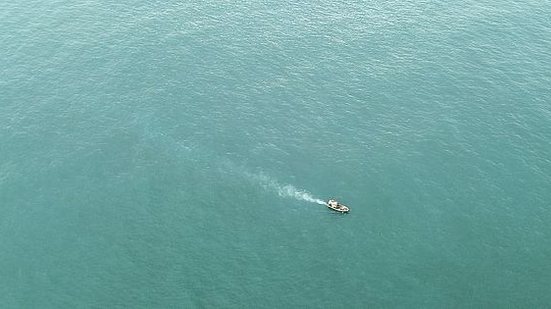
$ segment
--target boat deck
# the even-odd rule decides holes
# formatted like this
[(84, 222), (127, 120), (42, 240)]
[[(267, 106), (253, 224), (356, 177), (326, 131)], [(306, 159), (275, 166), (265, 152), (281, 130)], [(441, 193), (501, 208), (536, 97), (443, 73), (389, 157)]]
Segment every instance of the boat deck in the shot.
[(349, 207), (346, 206), (334, 200), (329, 200), (326, 204), (327, 207), (335, 211), (341, 212), (342, 213), (346, 213), (350, 211)]

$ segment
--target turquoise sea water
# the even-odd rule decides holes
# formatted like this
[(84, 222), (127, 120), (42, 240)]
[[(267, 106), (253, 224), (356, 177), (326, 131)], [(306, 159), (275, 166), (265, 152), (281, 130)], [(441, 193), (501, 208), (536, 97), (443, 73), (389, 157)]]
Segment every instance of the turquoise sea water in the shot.
[[(329, 1), (121, 1), (17, 1), (0, 3), (0, 302), (3, 308), (307, 308), (542, 308), (551, 306), (551, 17), (550, 1)], [(315, 201), (335, 196), (353, 209), (349, 215), (334, 214)]]

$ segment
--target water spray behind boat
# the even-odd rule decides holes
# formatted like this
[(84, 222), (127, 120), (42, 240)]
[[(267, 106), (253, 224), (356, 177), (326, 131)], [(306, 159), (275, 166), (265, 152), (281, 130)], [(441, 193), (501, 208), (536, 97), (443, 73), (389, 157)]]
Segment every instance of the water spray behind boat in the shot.
[(288, 184), (287, 185), (283, 185), (279, 183), (275, 180), (262, 173), (257, 174), (249, 174), (249, 177), (257, 181), (263, 187), (267, 190), (276, 192), (280, 197), (289, 198), (293, 198), (297, 200), (309, 202), (318, 204), (322, 205), (326, 205), (326, 202), (320, 199), (316, 198), (310, 193), (304, 190), (300, 189)]
[(285, 186), (278, 188), (278, 192), (279, 196), (286, 197), (291, 197), (296, 199), (319, 204), (322, 205), (326, 205), (326, 201), (325, 203), (322, 199), (314, 198), (309, 192), (302, 190), (300, 190), (291, 185), (285, 185)]

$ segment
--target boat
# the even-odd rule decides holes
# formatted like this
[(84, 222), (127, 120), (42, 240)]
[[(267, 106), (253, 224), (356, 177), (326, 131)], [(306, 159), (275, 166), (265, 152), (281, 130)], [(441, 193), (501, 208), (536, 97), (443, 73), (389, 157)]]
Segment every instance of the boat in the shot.
[(347, 213), (350, 211), (349, 207), (346, 206), (333, 199), (330, 199), (326, 204), (327, 207), (335, 211), (342, 213)]

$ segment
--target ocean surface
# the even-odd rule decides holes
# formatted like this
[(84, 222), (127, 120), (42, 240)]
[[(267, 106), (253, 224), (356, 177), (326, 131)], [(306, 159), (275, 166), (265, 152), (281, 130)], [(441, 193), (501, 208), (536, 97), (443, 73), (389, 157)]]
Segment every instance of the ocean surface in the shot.
[[(6, 308), (551, 308), (551, 2), (538, 0), (379, 1), (329, 0), (302, 2), (284, 0), (232, 1), (115, 1), (18, 0), (0, 2), (0, 305)], [(348, 215), (333, 213), (319, 202), (334, 197), (352, 208)]]

